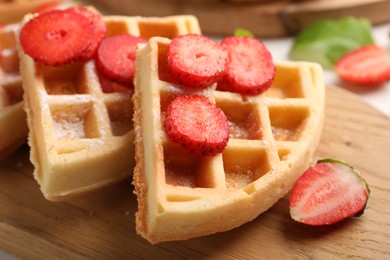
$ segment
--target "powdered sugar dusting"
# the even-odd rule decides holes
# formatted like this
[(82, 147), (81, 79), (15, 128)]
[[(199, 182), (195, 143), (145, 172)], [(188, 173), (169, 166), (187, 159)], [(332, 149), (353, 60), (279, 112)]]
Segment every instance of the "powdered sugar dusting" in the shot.
[(84, 122), (79, 120), (79, 121), (73, 120), (75, 121), (70, 121), (62, 119), (63, 120), (58, 121), (54, 121), (54, 126), (56, 134), (57, 139), (69, 139), (73, 140), (74, 139), (85, 138), (84, 123)]
[(86, 148), (90, 150), (96, 150), (102, 147), (103, 147), (104, 143), (104, 141), (99, 139), (85, 139), (81, 140), (86, 144)]

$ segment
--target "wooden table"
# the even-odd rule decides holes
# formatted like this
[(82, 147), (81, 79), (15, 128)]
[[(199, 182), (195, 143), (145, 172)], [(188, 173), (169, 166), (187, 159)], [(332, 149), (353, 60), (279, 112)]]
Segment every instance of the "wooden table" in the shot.
[(172, 259), (180, 258), (249, 259), (263, 258), (274, 259), (288, 258), (299, 259), (329, 259), (339, 258), (390, 259), (390, 174), (389, 170), (390, 134), (390, 119), (354, 95), (335, 87), (327, 87), (327, 94), (325, 126), (320, 145), (316, 154), (316, 158), (332, 157), (344, 160), (362, 171), (371, 188), (371, 196), (369, 208), (362, 217), (350, 219), (332, 226), (312, 227), (296, 223), (289, 216), (288, 197), (282, 199), (267, 212), (261, 215), (253, 221), (231, 231), (185, 241), (163, 243), (153, 246), (135, 234), (134, 214), (136, 210), (136, 200), (133, 194), (130, 179), (104, 191), (66, 202), (56, 203), (45, 201), (32, 177), (32, 167), (28, 160), (28, 147), (26, 146), (9, 159), (0, 163), (0, 247), (16, 255), (30, 259), (80, 259), (84, 258), (101, 259), (147, 258)]
[(245, 28), (251, 31), (258, 37), (279, 37), (293, 34), (310, 24), (316, 21), (326, 19), (334, 19), (346, 16), (364, 17), (370, 20), (374, 24), (380, 24), (390, 21), (390, 0), (277, 0), (125, 0), (91, 0), (82, 2), (94, 4), (98, 3), (101, 4), (101, 9), (109, 13), (130, 15), (153, 16), (161, 16), (179, 14), (191, 14), (197, 16), (204, 34), (221, 35), (229, 35), (233, 34), (235, 28), (240, 27)]

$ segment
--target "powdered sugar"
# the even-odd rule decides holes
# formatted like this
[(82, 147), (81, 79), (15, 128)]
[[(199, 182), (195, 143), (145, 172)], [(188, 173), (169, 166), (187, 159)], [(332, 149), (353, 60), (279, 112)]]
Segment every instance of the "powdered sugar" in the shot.
[(84, 138), (86, 137), (84, 127), (84, 121), (81, 120), (77, 118), (73, 119), (75, 120), (70, 120), (62, 119), (58, 121), (54, 121), (54, 127), (57, 139), (63, 140), (64, 139), (71, 139), (69, 140)]

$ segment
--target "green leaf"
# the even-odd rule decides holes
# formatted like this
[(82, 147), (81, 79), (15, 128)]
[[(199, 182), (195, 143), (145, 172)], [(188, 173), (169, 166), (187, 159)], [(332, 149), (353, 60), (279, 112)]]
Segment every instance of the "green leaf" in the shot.
[(254, 37), (254, 35), (251, 31), (241, 28), (236, 28), (234, 32), (234, 36), (241, 36)]
[(371, 24), (367, 19), (350, 17), (345, 17), (340, 19), (330, 20), (324, 20), (314, 23), (303, 30), (295, 37), (294, 42), (289, 54), (292, 60), (302, 60), (316, 62), (320, 64), (325, 68), (331, 69), (342, 55), (350, 51), (374, 42), (371, 31)]

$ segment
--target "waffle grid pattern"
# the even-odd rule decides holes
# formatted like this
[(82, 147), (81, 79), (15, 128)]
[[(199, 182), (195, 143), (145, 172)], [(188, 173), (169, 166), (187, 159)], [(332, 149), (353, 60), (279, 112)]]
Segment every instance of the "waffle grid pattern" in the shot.
[(28, 131), (23, 106), (22, 95), (23, 97), (22, 81), (19, 69), (19, 60), (17, 51), (16, 36), (17, 24), (13, 25), (7, 25), (0, 29), (0, 158), (6, 157), (26, 141), (27, 131)]
[[(144, 157), (137, 164), (135, 174), (135, 182), (140, 205), (138, 215), (138, 232), (153, 243), (168, 240), (181, 239), (223, 231), (239, 225), (253, 218), (270, 207), (280, 198), (286, 194), (302, 169), (308, 166), (319, 139), (323, 106), (323, 93), (320, 69), (307, 63), (293, 63), (277, 64), (277, 75), (270, 90), (259, 96), (248, 96), (214, 90), (215, 86), (205, 90), (195, 91), (176, 87), (164, 81), (164, 73), (160, 68), (166, 57), (166, 49), (170, 41), (162, 38), (153, 38), (145, 48), (138, 52), (136, 78), (135, 111), (143, 111), (135, 115), (137, 133), (136, 144), (139, 154), (136, 158)], [(205, 95), (222, 109), (227, 116), (231, 127), (231, 136), (224, 152), (214, 157), (200, 156), (186, 152), (180, 146), (169, 141), (162, 128), (167, 106), (177, 95), (190, 94)], [(263, 205), (256, 205), (254, 200), (268, 194), (275, 194), (269, 198), (262, 198)], [(147, 110), (148, 104), (153, 104), (153, 111)], [(140, 183), (148, 184), (146, 190)], [(149, 66), (151, 71), (145, 71)]]
[[(22, 71), (27, 79), (25, 88), (28, 105), (29, 125), (31, 130), (29, 140), (32, 151), (31, 158), (35, 168), (35, 177), (40, 184), (45, 197), (50, 200), (61, 200), (99, 188), (120, 180), (131, 175), (134, 163), (134, 133), (132, 123), (133, 109), (131, 99), (132, 91), (117, 93), (103, 93), (93, 60), (86, 63), (77, 63), (56, 67), (47, 66), (36, 64), (22, 52)], [(161, 18), (126, 17), (120, 16), (109, 16), (104, 18), (107, 26), (107, 36), (126, 33), (147, 39), (155, 35), (162, 35), (166, 37), (173, 37), (191, 32), (200, 33), (197, 21), (193, 16), (176, 16)]]

